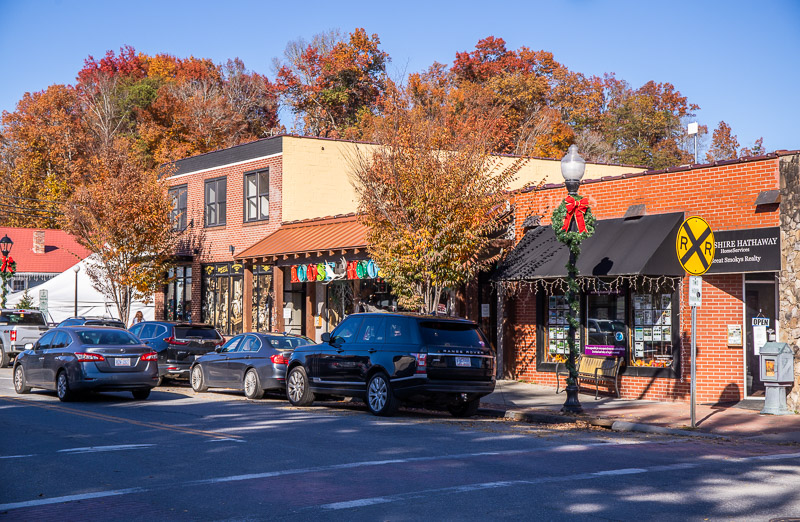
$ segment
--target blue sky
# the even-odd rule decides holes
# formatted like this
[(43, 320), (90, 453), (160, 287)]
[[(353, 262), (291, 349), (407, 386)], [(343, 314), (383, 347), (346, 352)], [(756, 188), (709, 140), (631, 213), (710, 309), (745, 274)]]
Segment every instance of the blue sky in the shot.
[(557, 60), (573, 70), (589, 75), (613, 72), (636, 88), (647, 81), (670, 82), (700, 108), (697, 120), (713, 129), (721, 119), (731, 125), (741, 145), (750, 145), (761, 135), (767, 150), (800, 149), (798, 89), (800, 85), (800, 0), (739, 1), (675, 1), (665, 2), (606, 0), (453, 2), (271, 1), (210, 2), (173, 0), (125, 2), (86, 0), (0, 0), (0, 110), (12, 110), (25, 92), (42, 90), (53, 83), (72, 83), (85, 58), (127, 45), (149, 54), (164, 52), (179, 56), (209, 57), (218, 63), (239, 56), (248, 68), (274, 78), (272, 59), (281, 56), (287, 42), (333, 28), (348, 32), (357, 26), (380, 36), (383, 49), (393, 57), (388, 71), (396, 79), (436, 62), (451, 63), (457, 51), (472, 50), (479, 39), (491, 35), (504, 38), (511, 50), (523, 46), (551, 51)]

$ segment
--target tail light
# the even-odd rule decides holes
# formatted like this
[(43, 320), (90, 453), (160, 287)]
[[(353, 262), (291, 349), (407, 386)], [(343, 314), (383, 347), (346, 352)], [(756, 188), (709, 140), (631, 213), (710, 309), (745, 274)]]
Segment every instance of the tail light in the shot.
[(158, 354), (155, 352), (151, 352), (149, 353), (143, 354), (140, 359), (143, 361), (157, 361), (158, 359)]
[(275, 364), (286, 364), (288, 363), (288, 359), (282, 354), (275, 354), (270, 357), (271, 362)]
[(188, 341), (184, 341), (176, 340), (174, 336), (173, 336), (162, 339), (166, 342), (171, 345), (188, 345), (189, 343)]
[(75, 355), (79, 362), (99, 362), (105, 360), (103, 356), (99, 354), (91, 353), (76, 352)]
[(426, 364), (427, 360), (427, 353), (412, 353), (416, 360), (417, 366), (415, 374), (426, 374), (427, 370)]
[(13, 331), (10, 331), (10, 341), (15, 342), (17, 339), (17, 333), (15, 330), (11, 330)]

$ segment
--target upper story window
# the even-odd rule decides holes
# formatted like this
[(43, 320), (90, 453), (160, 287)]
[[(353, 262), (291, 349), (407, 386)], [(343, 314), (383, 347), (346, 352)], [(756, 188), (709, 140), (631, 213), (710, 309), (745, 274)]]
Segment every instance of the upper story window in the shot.
[(172, 203), (172, 209), (170, 213), (170, 218), (173, 225), (173, 230), (181, 231), (186, 229), (187, 223), (187, 197), (188, 191), (186, 185), (174, 187), (169, 189), (168, 193)]
[(244, 174), (244, 221), (248, 222), (261, 220), (265, 220), (269, 218), (269, 169), (261, 171)]
[(205, 227), (217, 226), (226, 224), (226, 206), (227, 194), (226, 183), (227, 179), (225, 177), (205, 181)]

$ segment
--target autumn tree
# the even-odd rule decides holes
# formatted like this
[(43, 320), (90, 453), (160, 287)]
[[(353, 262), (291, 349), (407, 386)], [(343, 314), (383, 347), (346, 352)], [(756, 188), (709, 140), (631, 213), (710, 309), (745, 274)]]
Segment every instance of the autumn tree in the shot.
[(730, 126), (724, 121), (720, 121), (717, 128), (713, 132), (711, 144), (705, 158), (706, 162), (712, 162), (722, 160), (736, 159), (740, 157), (760, 155), (765, 153), (763, 145), (763, 137), (756, 140), (752, 147), (742, 147), (740, 150), (740, 146), (737, 136), (733, 134)]
[(3, 224), (9, 226), (30, 226), (49, 227), (56, 226), (58, 219), (57, 204), (71, 193), (73, 184), (79, 181), (86, 161), (86, 155), (83, 145), (87, 137), (81, 119), (81, 109), (75, 89), (65, 85), (52, 85), (42, 92), (25, 94), (14, 112), (3, 112), (0, 133), (0, 213)]
[(367, 238), (370, 254), (380, 266), (381, 274), (393, 287), (403, 307), (435, 314), (444, 288), (457, 288), (493, 260), (486, 250), (491, 232), (499, 226), (499, 215), (505, 208), (505, 190), (520, 167), (520, 161), (504, 163), (491, 153), (496, 146), (498, 126), (501, 122), (497, 110), (479, 100), (466, 100), (462, 107), (415, 103), (413, 95), (405, 91), (394, 93), (385, 107), (383, 116), (370, 121), (368, 138), (379, 144), (376, 148), (354, 147), (350, 162), (352, 179), (358, 195), (361, 218), (368, 228)]
[(341, 138), (360, 137), (359, 121), (366, 114), (376, 112), (381, 97), (391, 83), (386, 74), (386, 66), (390, 56), (379, 48), (380, 40), (376, 34), (369, 36), (364, 29), (358, 28), (345, 39), (337, 41), (337, 34), (320, 35), (303, 47), (304, 42), (291, 43), (287, 48), (285, 61), (279, 63), (276, 82), (277, 90), (296, 118), (296, 126), (299, 131), (307, 135)]
[(93, 287), (115, 304), (120, 319), (127, 324), (133, 300), (149, 301), (163, 283), (163, 276), (171, 264), (175, 237), (169, 216), (172, 206), (162, 177), (157, 170), (143, 167), (143, 161), (137, 157), (129, 141), (118, 136), (89, 165), (89, 182), (79, 186), (62, 206), (64, 217), (63, 228), (76, 237), (79, 243), (92, 252), (92, 261), (87, 268)]

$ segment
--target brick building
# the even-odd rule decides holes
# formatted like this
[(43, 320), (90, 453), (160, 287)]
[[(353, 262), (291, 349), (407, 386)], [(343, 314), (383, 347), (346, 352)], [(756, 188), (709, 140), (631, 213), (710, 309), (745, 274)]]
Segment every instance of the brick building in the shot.
[[(770, 340), (786, 341), (796, 349), (800, 335), (796, 273), (800, 264), (800, 212), (798, 208), (798, 153), (782, 151), (765, 156), (584, 180), (579, 194), (588, 198), (597, 223), (595, 235), (583, 242), (579, 261), (581, 326), (576, 337), (583, 354), (623, 356), (626, 364), (619, 386), (623, 397), (675, 401), (689, 401), (691, 312), (688, 302), (688, 280), (676, 257), (676, 236), (685, 217), (702, 216), (715, 233), (716, 254), (709, 270), (703, 277), (702, 305), (697, 312), (697, 399), (701, 402), (724, 402), (764, 396), (764, 387), (759, 377), (757, 353), (761, 343)], [(495, 274), (501, 289), (498, 350), (504, 376), (556, 387), (556, 362), (566, 359), (566, 248), (559, 244), (550, 226), (550, 214), (567, 194), (563, 184), (554, 184), (515, 194), (517, 244)]]
[[(317, 338), (347, 312), (372, 307), (393, 307), (391, 292), (378, 276), (379, 269), (368, 259), (363, 229), (356, 220), (357, 199), (348, 174), (350, 157), (375, 145), (343, 141), (282, 135), (176, 161), (168, 181), (176, 226), (183, 231), (177, 253), (178, 266), (171, 272), (163, 293), (156, 296), (156, 317), (209, 322), (228, 335), (244, 331), (291, 331)], [(513, 189), (528, 183), (560, 179), (559, 160), (531, 159), (521, 168)], [(631, 167), (588, 164), (585, 177), (596, 178), (631, 171)], [(499, 161), (511, 163), (516, 158), (500, 156)]]

